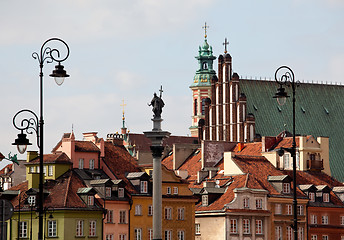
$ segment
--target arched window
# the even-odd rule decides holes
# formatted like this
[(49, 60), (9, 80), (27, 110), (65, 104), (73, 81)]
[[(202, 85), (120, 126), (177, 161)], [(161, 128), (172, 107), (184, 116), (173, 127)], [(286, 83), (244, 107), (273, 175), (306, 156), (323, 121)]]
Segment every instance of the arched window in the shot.
[(197, 99), (194, 99), (194, 116), (197, 116)]
[(208, 69), (208, 65), (207, 62), (203, 62), (203, 69), (206, 70)]

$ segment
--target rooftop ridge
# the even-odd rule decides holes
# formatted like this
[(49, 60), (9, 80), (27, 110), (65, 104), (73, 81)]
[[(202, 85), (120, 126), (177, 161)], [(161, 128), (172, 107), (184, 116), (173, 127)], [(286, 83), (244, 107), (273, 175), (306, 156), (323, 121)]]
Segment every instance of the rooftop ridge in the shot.
[[(307, 80), (301, 79), (303, 80), (296, 80), (299, 82), (303, 84), (314, 84), (323, 85), (340, 86), (344, 86), (344, 82), (335, 82), (321, 81)], [(260, 80), (263, 81), (274, 81), (276, 80), (270, 77), (250, 77), (247, 76), (245, 77), (244, 78), (242, 74), (240, 77), (240, 80), (258, 81)]]

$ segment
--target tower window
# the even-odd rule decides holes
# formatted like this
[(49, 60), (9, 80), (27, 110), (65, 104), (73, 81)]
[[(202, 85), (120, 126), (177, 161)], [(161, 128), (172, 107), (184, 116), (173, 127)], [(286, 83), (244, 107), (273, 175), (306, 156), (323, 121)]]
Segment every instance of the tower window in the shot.
[(202, 101), (202, 115), (205, 115), (205, 98), (203, 98)]
[(207, 62), (203, 62), (203, 69), (206, 70), (208, 69), (208, 65)]
[(194, 102), (194, 116), (197, 116), (197, 99), (195, 99)]

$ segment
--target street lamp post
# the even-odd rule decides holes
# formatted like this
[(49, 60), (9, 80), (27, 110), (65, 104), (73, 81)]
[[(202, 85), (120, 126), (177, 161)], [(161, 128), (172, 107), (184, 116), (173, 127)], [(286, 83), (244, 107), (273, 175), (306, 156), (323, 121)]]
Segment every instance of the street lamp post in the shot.
[[(18, 150), (22, 155), (26, 150), (27, 145), (31, 145), (24, 132), (24, 131), (29, 134), (36, 133), (37, 141), (37, 145), (39, 148), (39, 187), (38, 206), (39, 220), (38, 239), (43, 240), (43, 183), (44, 179), (43, 170), (43, 139), (44, 141), (43, 128), (44, 121), (43, 118), (43, 69), (44, 63), (49, 63), (56, 62), (58, 63), (50, 76), (55, 78), (55, 82), (60, 86), (63, 82), (65, 77), (69, 77), (61, 63), (67, 59), (70, 51), (68, 45), (62, 40), (58, 38), (51, 38), (44, 42), (41, 48), (39, 55), (36, 51), (32, 55), (33, 58), (38, 60), (40, 69), (40, 115), (39, 119), (33, 111), (26, 109), (19, 111), (13, 118), (13, 124), (15, 128), (21, 131), (13, 145), (17, 145)], [(53, 42), (61, 44), (67, 49), (64, 55), (56, 48), (49, 47), (49, 44), (53, 43)], [(16, 120), (18, 116), (25, 116), (21, 121)], [(31, 117), (26, 117), (28, 113)]]
[(283, 85), (292, 87), (292, 99), (293, 131), (293, 139), (291, 148), (280, 148), (277, 153), (281, 156), (283, 156), (285, 150), (291, 154), (293, 161), (293, 218), (293, 222), (292, 226), (294, 233), (294, 240), (298, 240), (298, 235), (297, 230), (298, 232), (297, 207), (297, 200), (296, 189), (297, 185), (296, 178), (296, 167), (297, 169), (296, 157), (295, 124), (295, 103), (296, 101), (295, 96), (295, 92), (297, 85), (298, 87), (298, 82), (295, 82), (294, 73), (289, 67), (285, 66), (281, 66), (276, 70), (275, 75), (275, 79), (279, 86), (277, 92), (273, 98), (276, 98), (279, 105), (284, 105), (286, 102), (286, 98), (289, 97), (283, 86)]

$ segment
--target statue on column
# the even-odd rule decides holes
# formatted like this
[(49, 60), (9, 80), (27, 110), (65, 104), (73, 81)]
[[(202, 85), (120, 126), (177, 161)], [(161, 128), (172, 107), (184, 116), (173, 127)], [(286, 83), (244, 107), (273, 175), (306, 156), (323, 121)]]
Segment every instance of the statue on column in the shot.
[(154, 99), (152, 99), (150, 104), (147, 105), (154, 107), (152, 109), (152, 110), (154, 114), (153, 118), (161, 118), (162, 109), (164, 106), (165, 105), (162, 99), (161, 100), (161, 95), (159, 98), (155, 92), (153, 98)]

